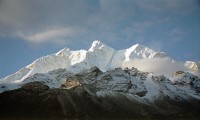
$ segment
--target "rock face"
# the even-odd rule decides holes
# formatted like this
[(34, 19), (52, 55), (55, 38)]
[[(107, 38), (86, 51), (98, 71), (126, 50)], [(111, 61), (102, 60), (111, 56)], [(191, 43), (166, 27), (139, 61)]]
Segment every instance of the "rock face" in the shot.
[(173, 78), (174, 84), (175, 84), (179, 87), (190, 86), (190, 89), (194, 89), (192, 90), (196, 91), (196, 93), (200, 93), (200, 81), (199, 77), (187, 72), (179, 71), (177, 71), (174, 75), (174, 80)]
[[(124, 69), (118, 68), (103, 73), (99, 68), (95, 67), (82, 72), (74, 75), (74, 74), (67, 75), (66, 82), (58, 88), (50, 88), (43, 82), (31, 82), (24, 85), (18, 89), (4, 92), (0, 94), (0, 119), (164, 119), (199, 119), (200, 106), (199, 87), (198, 89), (199, 82), (199, 78), (184, 72), (177, 71), (173, 78), (174, 82), (171, 81), (163, 75), (156, 76), (151, 73), (143, 72), (139, 71), (135, 68), (131, 69)], [(181, 85), (176, 83), (180, 83), (187, 80)], [(39, 76), (34, 79), (40, 78)], [(63, 75), (63, 72), (59, 73)]]
[(21, 87), (21, 89), (24, 89), (22, 90), (31, 92), (33, 91), (34, 92), (40, 92), (45, 91), (50, 89), (49, 86), (45, 85), (40, 82), (36, 81), (36, 82), (27, 83), (27, 84)]

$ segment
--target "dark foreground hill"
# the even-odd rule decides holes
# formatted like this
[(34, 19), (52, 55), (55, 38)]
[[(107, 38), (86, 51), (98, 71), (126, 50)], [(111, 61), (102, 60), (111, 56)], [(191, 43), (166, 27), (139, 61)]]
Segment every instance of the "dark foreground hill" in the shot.
[(108, 95), (100, 97), (90, 93), (88, 89), (92, 90), (93, 89), (90, 85), (86, 84), (76, 86), (70, 89), (51, 89), (46, 85), (39, 82), (33, 82), (27, 84), (23, 86), (19, 89), (5, 92), (0, 94), (0, 119), (63, 119), (103, 119), (139, 119), (200, 119), (200, 101), (192, 99), (188, 101), (179, 101), (179, 102), (172, 100), (167, 96), (163, 96), (156, 99), (153, 104), (145, 104), (136, 100), (130, 99), (126, 96), (116, 91), (114, 95), (110, 96)]

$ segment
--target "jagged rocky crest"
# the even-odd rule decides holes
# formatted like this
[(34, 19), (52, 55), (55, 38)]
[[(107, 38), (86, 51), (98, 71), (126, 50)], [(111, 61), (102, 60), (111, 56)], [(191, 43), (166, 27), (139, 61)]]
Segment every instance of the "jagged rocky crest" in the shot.
[(0, 114), (1, 118), (10, 118), (10, 116), (14, 118), (32, 118), (39, 119), (37, 118), (60, 119), (64, 118), (75, 119), (141, 119), (161, 119), (165, 116), (165, 119), (188, 118), (199, 118), (200, 107), (199, 92), (199, 86), (200, 81), (198, 77), (181, 71), (176, 72), (174, 75), (174, 83), (163, 75), (155, 76), (154, 74), (140, 71), (135, 68), (129, 69), (127, 68), (123, 70), (120, 67), (103, 73), (97, 66), (76, 74), (66, 74), (66, 70), (56, 70), (49, 73), (58, 73), (57, 76), (62, 76), (63, 74), (66, 78), (59, 88), (50, 88), (45, 84), (50, 80), (49, 78), (43, 79), (43, 82), (39, 82), (40, 78), (38, 74), (34, 75), (36, 82), (29, 82), (18, 89), (4, 92), (5, 93), (0, 94)]

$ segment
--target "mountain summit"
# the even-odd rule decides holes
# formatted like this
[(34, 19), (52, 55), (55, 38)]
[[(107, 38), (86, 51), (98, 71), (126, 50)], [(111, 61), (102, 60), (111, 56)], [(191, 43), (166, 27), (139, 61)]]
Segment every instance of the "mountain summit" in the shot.
[(91, 52), (98, 49), (113, 49), (111, 48), (105, 44), (100, 41), (96, 40), (94, 41), (93, 41), (92, 45), (88, 51), (92, 51)]

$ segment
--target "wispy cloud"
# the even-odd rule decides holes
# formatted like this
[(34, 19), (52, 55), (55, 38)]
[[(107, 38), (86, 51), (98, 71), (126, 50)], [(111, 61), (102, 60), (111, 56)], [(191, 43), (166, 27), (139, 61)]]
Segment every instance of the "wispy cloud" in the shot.
[[(51, 0), (45, 1), (47, 0), (33, 0), (35, 1), (29, 0), (0, 0), (0, 37), (3, 36), (19, 37), (26, 41), (38, 43), (45, 42), (60, 42), (62, 38), (65, 38), (71, 36), (75, 34), (79, 35), (80, 30), (77, 32), (79, 26), (84, 23), (85, 20), (89, 10), (88, 3), (90, 1), (75, 0), (71, 1), (65, 0), (56, 0), (58, 1)], [(63, 26), (59, 28), (53, 26)], [(69, 27), (67, 26), (72, 26), (73, 28)], [(76, 28), (76, 30), (73, 29)], [(51, 28), (48, 27), (50, 26)]]
[(22, 32), (20, 32), (16, 33), (16, 35), (22, 38), (27, 41), (36, 43), (49, 42), (61, 43), (63, 40), (63, 39), (71, 36), (75, 34), (73, 29), (67, 28), (58, 28), (56, 29), (52, 29), (36, 33), (29, 35), (31, 34), (26, 34)]
[(78, 38), (82, 36), (83, 37), (86, 33), (87, 35), (87, 29), (80, 27), (52, 27), (50, 28), (46, 28), (43, 30), (37, 31), (35, 32), (17, 31), (15, 34), (16, 37), (20, 38), (25, 41), (38, 44), (43, 43), (49, 43), (63, 44), (67, 43), (69, 44), (77, 42), (74, 38)]
[(188, 68), (184, 66), (184, 63), (178, 62), (172, 62), (170, 58), (159, 58), (155, 59), (136, 59), (131, 61), (125, 62), (123, 64), (124, 69), (125, 67), (129, 67), (130, 68), (135, 67), (140, 70), (143, 71), (150, 72), (154, 72), (156, 74), (163, 74), (169, 77), (171, 77), (172, 74), (177, 71), (182, 70), (188, 70)]

